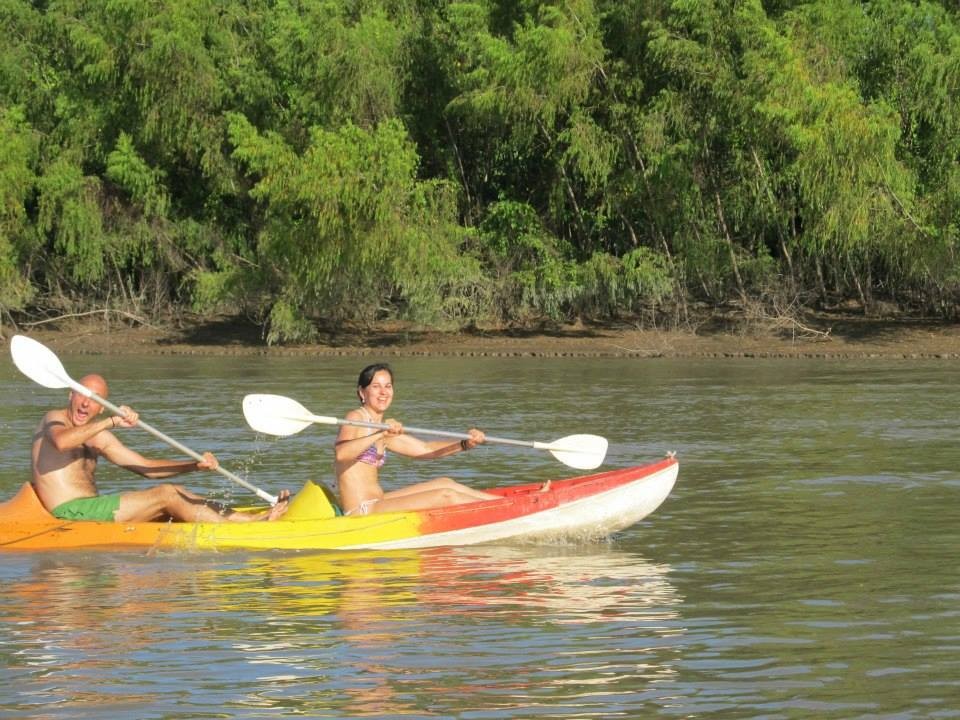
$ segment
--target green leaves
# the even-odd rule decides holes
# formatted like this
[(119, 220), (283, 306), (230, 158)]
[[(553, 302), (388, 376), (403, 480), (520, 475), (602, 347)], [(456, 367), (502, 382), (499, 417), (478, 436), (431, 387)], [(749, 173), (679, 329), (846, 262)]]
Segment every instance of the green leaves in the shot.
[(70, 276), (75, 280), (85, 284), (95, 283), (103, 277), (105, 270), (105, 254), (106, 238), (99, 204), (100, 182), (96, 177), (85, 175), (79, 165), (64, 157), (51, 165), (37, 183), (40, 198), (38, 218), (38, 228), (53, 239), (53, 248), (67, 265)]
[(412, 43), (420, 31), (418, 14), (400, 3), (372, 3), (355, 7), (353, 3), (331, 2), (311, 2), (299, 4), (280, 4), (271, 15), (272, 27), (267, 39), (276, 61), (290, 114), (287, 120), (297, 120), (307, 127), (316, 125), (333, 126), (348, 122), (367, 127), (400, 114)]
[(373, 320), (388, 304), (403, 308), (411, 316), (429, 315), (443, 303), (437, 289), (460, 274), (461, 261), (455, 255), (457, 234), (454, 205), (444, 199), (446, 185), (416, 181), (417, 157), (402, 125), (391, 119), (368, 131), (348, 123), (334, 132), (314, 127), (304, 153), (297, 154), (275, 135), (261, 136), (241, 116), (232, 116), (230, 130), (237, 156), (259, 177), (250, 194), (261, 202), (265, 221), (259, 240), (260, 257), (269, 270), (268, 284), (282, 291), (282, 300), (271, 314), (272, 339), (299, 339), (303, 337), (302, 315), (320, 314), (330, 318)]
[(0, 7), (5, 36), (0, 58), (0, 305), (125, 303), (137, 310), (187, 305), (207, 311), (241, 311), (265, 323), (270, 342), (307, 338), (323, 323), (401, 318), (442, 325), (619, 316), (700, 297), (716, 304), (786, 293), (810, 303), (885, 296), (929, 312), (950, 313), (960, 297), (957, 245), (960, 240), (960, 40), (956, 11), (941, 3), (882, 0), (865, 4), (813, 2), (589, 0), (507, 3), (478, 0), (443, 3), (371, 0), (107, 2), (5, 0)]
[(36, 148), (36, 141), (26, 123), (22, 110), (17, 107), (0, 111), (0, 306), (19, 309), (30, 296), (31, 290), (26, 278), (21, 275), (18, 268), (20, 258), (28, 256), (30, 248), (28, 241), (30, 229), (25, 205), (31, 193), (35, 179), (32, 169)]
[(141, 205), (148, 216), (161, 217), (166, 215), (169, 205), (169, 201), (163, 184), (164, 176), (163, 172), (149, 167), (133, 146), (130, 136), (123, 132), (118, 139), (116, 148), (108, 155), (105, 173), (106, 177), (124, 189), (134, 201)]

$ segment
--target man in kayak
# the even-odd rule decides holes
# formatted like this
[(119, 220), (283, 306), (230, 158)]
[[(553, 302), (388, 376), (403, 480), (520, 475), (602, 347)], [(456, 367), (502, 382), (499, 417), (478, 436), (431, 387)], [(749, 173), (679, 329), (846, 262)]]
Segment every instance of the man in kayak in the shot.
[[(376, 430), (350, 425), (341, 426), (335, 446), (335, 469), (341, 501), (346, 515), (364, 515), (377, 512), (426, 509), (499, 498), (499, 496), (472, 489), (445, 476), (385, 493), (378, 481), (378, 470), (386, 462), (387, 450), (416, 459), (433, 459), (472, 449), (486, 440), (483, 432), (475, 428), (469, 430), (470, 439), (458, 441), (444, 440), (424, 441), (404, 433), (402, 425), (394, 420), (387, 420), (389, 430)], [(373, 364), (361, 370), (356, 391), (362, 406), (346, 414), (347, 420), (384, 423), (383, 416), (393, 400), (393, 372), (387, 364)]]
[[(139, 415), (127, 406), (120, 406), (124, 414), (101, 418), (102, 406), (94, 400), (71, 390), (67, 407), (47, 412), (34, 433), (32, 448), (32, 484), (38, 497), (51, 514), (61, 519), (133, 522), (172, 519), (177, 521), (208, 522), (274, 520), (286, 511), (289, 492), (283, 491), (277, 504), (269, 510), (258, 514), (240, 513), (188, 491), (182, 486), (166, 483), (148, 489), (103, 495), (98, 494), (95, 478), (98, 459), (102, 457), (119, 466), (151, 479), (160, 479), (200, 470), (216, 470), (218, 460), (208, 451), (200, 462), (149, 459), (126, 447), (111, 430), (136, 427)], [(104, 399), (108, 396), (107, 382), (100, 375), (90, 374), (81, 379), (79, 383)]]

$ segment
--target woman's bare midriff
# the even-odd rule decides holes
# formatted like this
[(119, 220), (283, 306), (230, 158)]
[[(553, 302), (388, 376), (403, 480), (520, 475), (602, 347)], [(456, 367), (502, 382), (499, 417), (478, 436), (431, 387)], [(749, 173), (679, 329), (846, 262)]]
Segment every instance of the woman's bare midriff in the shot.
[(366, 464), (354, 461), (348, 467), (344, 468), (337, 464), (336, 473), (338, 480), (338, 489), (344, 512), (349, 512), (355, 509), (364, 501), (382, 499), (384, 494), (378, 482), (378, 474), (376, 468)]

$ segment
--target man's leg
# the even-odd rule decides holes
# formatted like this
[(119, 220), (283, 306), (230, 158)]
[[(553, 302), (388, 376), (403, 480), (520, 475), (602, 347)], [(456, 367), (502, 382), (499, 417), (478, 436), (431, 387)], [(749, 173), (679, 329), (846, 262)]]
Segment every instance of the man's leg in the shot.
[[(165, 483), (146, 489), (121, 493), (120, 505), (115, 517), (118, 522), (139, 522), (161, 520), (171, 518), (177, 521), (204, 522), (223, 522), (226, 518), (207, 502), (204, 498), (191, 492), (181, 486)], [(224, 508), (229, 513), (230, 509)]]
[(255, 514), (239, 513), (227, 507), (198, 495), (181, 486), (167, 483), (143, 490), (126, 492), (121, 494), (120, 506), (115, 516), (117, 522), (136, 522), (160, 520), (171, 518), (175, 521), (217, 523), (228, 521), (240, 521), (273, 520), (281, 516), (286, 509), (289, 493), (283, 492), (277, 505), (267, 511)]

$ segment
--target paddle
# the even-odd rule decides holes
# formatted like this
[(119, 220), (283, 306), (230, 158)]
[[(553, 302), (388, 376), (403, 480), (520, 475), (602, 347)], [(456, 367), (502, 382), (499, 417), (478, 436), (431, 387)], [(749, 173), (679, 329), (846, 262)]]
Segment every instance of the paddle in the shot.
[[(22, 335), (15, 335), (10, 342), (10, 349), (13, 361), (19, 370), (30, 379), (45, 387), (55, 389), (67, 387), (91, 399), (117, 415), (124, 415), (119, 408), (84, 386), (70, 378), (63, 366), (55, 354), (41, 343)], [(204, 457), (149, 425), (141, 419), (136, 424), (159, 439), (198, 461), (202, 461)], [(260, 489), (241, 478), (221, 467), (216, 467), (218, 472), (251, 491), (272, 505), (277, 504), (278, 498)]]
[[(349, 425), (388, 430), (388, 424), (363, 421), (356, 421), (312, 414), (296, 400), (283, 396), (267, 394), (249, 394), (243, 398), (243, 412), (248, 423), (255, 431), (278, 436), (288, 436), (299, 432), (314, 423), (334, 425)], [(549, 443), (515, 440), (486, 436), (486, 442), (548, 450), (562, 463), (577, 469), (594, 469), (603, 462), (608, 446), (607, 440), (600, 436), (584, 434), (568, 436)], [(404, 426), (404, 431), (413, 434), (423, 434), (462, 439), (470, 439), (470, 435), (463, 433), (417, 428)]]

